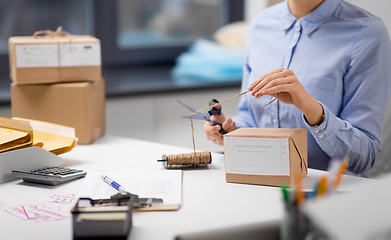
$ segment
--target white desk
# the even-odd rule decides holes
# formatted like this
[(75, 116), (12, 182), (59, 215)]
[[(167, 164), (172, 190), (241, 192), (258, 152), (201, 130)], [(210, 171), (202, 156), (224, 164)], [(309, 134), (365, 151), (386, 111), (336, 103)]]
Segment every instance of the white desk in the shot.
[[(183, 170), (182, 206), (178, 211), (164, 212), (141, 212), (133, 213), (133, 226), (128, 239), (172, 239), (179, 234), (196, 232), (280, 219), (283, 215), (281, 190), (276, 187), (225, 183), (224, 154), (212, 153), (212, 164), (207, 168)], [(16, 206), (32, 204), (43, 204), (47, 206), (60, 206), (62, 211), (68, 211), (74, 206), (76, 199), (71, 204), (60, 204), (50, 203), (48, 195), (52, 193), (69, 194), (77, 194), (82, 183), (83, 179), (56, 186), (49, 186), (26, 183), (21, 180), (0, 184), (0, 230), (0, 236), (1, 240), (38, 239), (50, 239), (67, 240), (72, 239), (72, 222), (71, 218), (58, 221), (36, 222), (32, 220), (24, 221), (2, 210), (6, 208)], [(68, 153), (61, 155), (65, 162), (63, 166), (82, 169), (86, 171), (110, 171), (136, 169), (159, 169), (163, 171), (170, 171), (163, 168), (161, 164), (155, 161), (165, 154), (189, 153), (193, 150), (137, 140), (109, 136), (105, 136), (91, 145), (80, 145)], [(341, 184), (340, 190), (353, 190), (362, 183), (371, 184), (374, 180), (345, 176)], [(311, 186), (314, 180), (326, 173), (310, 169), (309, 174), (304, 180), (304, 186)]]

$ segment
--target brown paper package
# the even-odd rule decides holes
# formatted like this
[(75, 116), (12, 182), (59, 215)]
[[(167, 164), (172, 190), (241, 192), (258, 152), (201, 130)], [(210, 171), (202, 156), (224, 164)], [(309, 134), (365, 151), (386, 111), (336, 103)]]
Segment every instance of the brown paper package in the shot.
[(12, 116), (17, 117), (50, 122), (75, 128), (76, 136), (79, 140), (78, 144), (89, 144), (93, 141), (101, 136), (105, 134), (105, 84), (103, 79), (91, 82), (64, 83), (48, 84), (26, 85), (18, 85), (15, 83), (11, 83), (11, 102)]
[(271, 138), (289, 138), (289, 152), (290, 172), (289, 176), (259, 175), (238, 174), (228, 173), (226, 171), (226, 181), (233, 183), (241, 183), (262, 185), (275, 186), (291, 186), (306, 176), (308, 172), (307, 147), (307, 130), (305, 129), (268, 128), (240, 128), (223, 136), (226, 137), (232, 137)]
[(43, 37), (27, 36), (9, 37), (9, 53), (10, 73), (10, 77), (17, 85), (30, 84), (55, 83), (60, 82), (92, 81), (96, 81), (101, 79), (101, 65), (93, 66), (83, 66), (61, 67), (17, 67), (16, 60), (17, 59), (15, 45), (46, 44), (82, 43), (99, 43), (100, 47), (100, 40), (94, 37), (86, 35), (66, 35), (68, 36), (52, 37)]

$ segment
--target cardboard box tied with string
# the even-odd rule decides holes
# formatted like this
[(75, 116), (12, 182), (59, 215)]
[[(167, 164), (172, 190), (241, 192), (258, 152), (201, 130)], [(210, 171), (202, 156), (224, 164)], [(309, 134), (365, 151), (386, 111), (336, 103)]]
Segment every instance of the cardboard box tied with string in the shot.
[(87, 81), (95, 81), (101, 79), (101, 57), (100, 40), (94, 37), (86, 35), (72, 35), (64, 31), (60, 27), (55, 31), (47, 30), (35, 32), (33, 36), (15, 36), (9, 38), (9, 51), (10, 77), (17, 85), (28, 84), (40, 84), (62, 82)]

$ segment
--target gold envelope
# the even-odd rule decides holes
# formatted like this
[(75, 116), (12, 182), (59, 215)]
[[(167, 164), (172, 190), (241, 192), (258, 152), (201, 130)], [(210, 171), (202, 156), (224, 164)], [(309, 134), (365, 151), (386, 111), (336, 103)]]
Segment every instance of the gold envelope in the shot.
[(57, 155), (62, 154), (68, 152), (72, 149), (77, 145), (77, 139), (75, 136), (75, 129), (71, 127), (55, 124), (47, 122), (27, 119), (19, 118), (12, 118), (27, 121), (30, 123), (32, 128), (34, 137), (33, 140), (33, 144), (36, 145), (43, 144), (42, 148)]
[(0, 117), (0, 152), (3, 152), (24, 147), (31, 146), (33, 142), (33, 132), (29, 122)]

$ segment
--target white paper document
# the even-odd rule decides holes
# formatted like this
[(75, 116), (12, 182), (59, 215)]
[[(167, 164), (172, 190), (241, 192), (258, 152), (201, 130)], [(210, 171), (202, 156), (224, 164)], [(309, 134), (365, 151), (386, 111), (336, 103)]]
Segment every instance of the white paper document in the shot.
[(101, 176), (105, 175), (125, 188), (125, 191), (138, 195), (141, 198), (163, 198), (163, 205), (180, 205), (182, 196), (181, 192), (182, 188), (182, 170), (171, 170), (167, 171), (155, 170), (135, 170), (131, 171), (101, 172), (88, 172), (86, 176), (83, 184), (79, 192), (79, 197), (88, 197), (94, 199), (98, 199), (109, 198), (119, 192), (111, 186), (104, 182)]
[(287, 138), (261, 138), (239, 137), (225, 137), (224, 141), (225, 149), (226, 173), (257, 175), (282, 175), (280, 176), (290, 175), (289, 146), (289, 142)]

